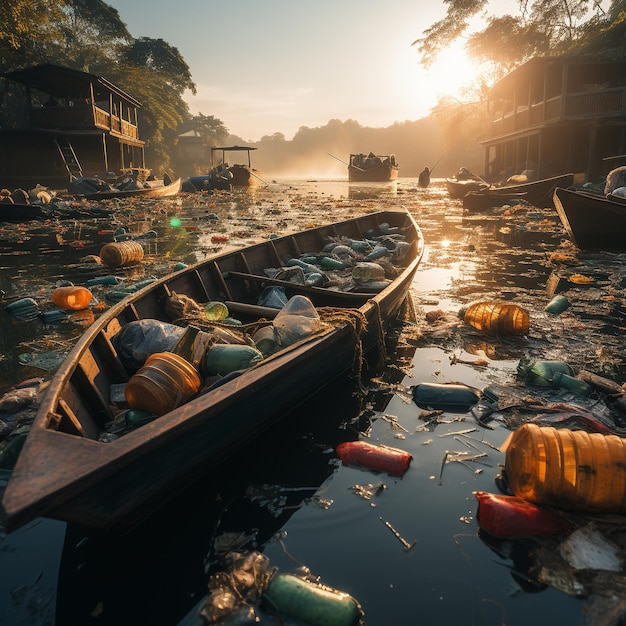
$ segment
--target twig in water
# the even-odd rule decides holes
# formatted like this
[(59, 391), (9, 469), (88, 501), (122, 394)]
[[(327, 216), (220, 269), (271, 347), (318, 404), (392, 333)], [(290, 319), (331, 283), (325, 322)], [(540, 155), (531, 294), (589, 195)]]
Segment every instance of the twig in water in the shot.
[(442, 479), (443, 471), (449, 455), (449, 451), (447, 450), (446, 450), (443, 458), (440, 470), (439, 480), (438, 485), (441, 486), (442, 484)]
[(379, 519), (390, 529), (393, 534), (402, 544), (407, 552), (411, 550), (416, 544), (416, 540), (411, 544), (403, 538), (397, 530), (387, 521), (380, 517)]

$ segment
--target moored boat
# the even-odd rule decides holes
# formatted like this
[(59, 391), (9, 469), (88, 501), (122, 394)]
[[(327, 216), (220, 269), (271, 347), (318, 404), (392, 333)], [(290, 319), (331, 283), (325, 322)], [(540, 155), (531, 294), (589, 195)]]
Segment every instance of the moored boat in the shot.
[[(37, 517), (45, 516), (99, 529), (123, 528), (134, 525), (170, 499), (181, 488), (208, 471), (277, 420), (287, 411), (340, 375), (359, 368), (362, 355), (380, 348), (385, 325), (402, 308), (424, 251), (421, 230), (407, 211), (384, 211), (310, 229), (210, 258), (154, 282), (121, 301), (99, 317), (79, 340), (53, 378), (43, 398), (4, 495), (3, 506), (7, 530), (14, 530)], [(250, 367), (232, 372), (215, 381), (204, 380), (205, 386), (184, 403), (141, 426), (111, 437), (111, 425), (128, 416), (127, 394), (118, 394), (136, 372), (122, 358), (116, 338), (133, 324), (149, 320), (185, 326), (191, 323), (177, 309), (172, 316), (172, 301), (222, 304), (244, 324), (264, 325), (280, 311), (257, 303), (267, 286), (284, 288), (286, 297), (306, 296), (320, 313), (323, 323), (319, 330), (284, 347)], [(360, 290), (294, 284), (265, 269), (275, 267), (299, 267), (292, 260), (343, 241), (377, 242), (405, 250), (389, 269), (390, 278), (362, 283)], [(218, 323), (213, 328), (228, 330)]]
[(573, 185), (574, 175), (570, 173), (563, 175), (516, 184), (510, 184), (497, 187), (493, 186), (470, 192), (463, 197), (463, 207), (469, 210), (479, 210), (502, 205), (518, 199), (522, 199), (534, 206), (541, 208), (554, 207), (553, 200), (553, 193), (556, 187), (568, 187)]
[[(80, 186), (75, 185), (73, 189), (70, 184), (69, 192), (72, 196), (89, 200), (102, 200), (118, 198), (149, 198), (166, 197), (176, 195), (181, 189), (181, 178), (172, 180), (167, 177), (162, 181), (147, 181), (141, 185), (133, 184), (119, 188), (108, 185), (96, 191), (82, 191)], [(72, 190), (79, 189), (78, 193)]]
[(470, 179), (460, 180), (456, 178), (446, 178), (446, 185), (449, 196), (455, 199), (461, 199), (468, 193), (474, 191), (479, 191), (490, 186), (486, 183), (478, 179)]
[(626, 198), (611, 194), (607, 196), (562, 188), (558, 187), (554, 192), (554, 204), (563, 225), (574, 244), (581, 249), (606, 250), (626, 249)]
[(394, 154), (388, 155), (376, 155), (371, 152), (368, 154), (360, 153), (354, 154), (350, 154), (350, 160), (348, 166), (348, 171), (349, 181), (354, 182), (382, 182), (396, 180), (399, 174), (399, 167)]

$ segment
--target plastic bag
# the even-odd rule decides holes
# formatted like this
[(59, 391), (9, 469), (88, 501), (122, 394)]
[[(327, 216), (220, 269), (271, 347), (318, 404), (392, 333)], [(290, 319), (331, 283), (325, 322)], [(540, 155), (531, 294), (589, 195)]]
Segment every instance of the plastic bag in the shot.
[(185, 331), (184, 328), (165, 322), (153, 319), (145, 319), (130, 322), (116, 334), (112, 337), (111, 341), (125, 367), (131, 372), (136, 372), (144, 363), (150, 355), (159, 352), (171, 352)]

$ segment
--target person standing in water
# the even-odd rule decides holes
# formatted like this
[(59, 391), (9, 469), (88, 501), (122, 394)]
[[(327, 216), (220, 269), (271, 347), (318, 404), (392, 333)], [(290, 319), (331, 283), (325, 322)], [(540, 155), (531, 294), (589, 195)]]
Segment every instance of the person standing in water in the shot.
[(430, 171), (428, 167), (425, 167), (423, 171), (419, 174), (418, 182), (419, 186), (424, 188), (429, 186), (430, 180)]

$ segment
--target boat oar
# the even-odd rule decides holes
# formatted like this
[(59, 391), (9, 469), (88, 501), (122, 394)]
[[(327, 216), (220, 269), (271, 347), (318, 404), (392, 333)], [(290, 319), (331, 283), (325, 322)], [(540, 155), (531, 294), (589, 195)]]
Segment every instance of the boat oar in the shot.
[[(484, 179), (480, 176), (471, 172), (470, 173), (477, 178), (482, 182), (488, 186), (490, 189), (493, 185)], [(460, 169), (460, 167), (462, 167), (457, 164), (444, 153), (443, 157), (444, 155), (455, 167)]]
[(439, 158), (436, 162), (435, 165), (432, 166), (429, 171), (430, 175), (431, 175), (435, 168), (439, 163), (445, 155), (445, 151)]
[(253, 176), (259, 180), (264, 184), (267, 186), (269, 186), (269, 183), (268, 183), (255, 174), (250, 170), (249, 173)]
[[(330, 156), (334, 158), (342, 163), (350, 168), (350, 164), (349, 163), (330, 153), (326, 153)], [(355, 165), (352, 165), (351, 167), (352, 167), (360, 171), (367, 171)]]

